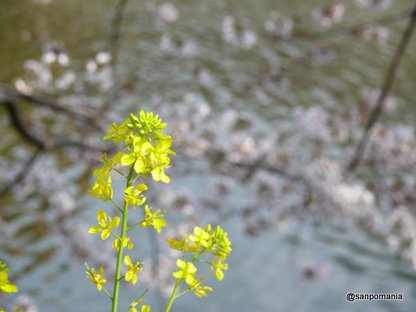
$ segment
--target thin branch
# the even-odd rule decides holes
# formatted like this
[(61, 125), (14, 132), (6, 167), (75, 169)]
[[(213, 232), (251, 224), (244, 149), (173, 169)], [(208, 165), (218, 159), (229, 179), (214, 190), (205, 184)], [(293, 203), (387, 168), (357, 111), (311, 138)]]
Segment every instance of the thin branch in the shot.
[(86, 150), (102, 151), (101, 147), (92, 146), (80, 141), (78, 141), (71, 139), (60, 139), (52, 140), (44, 138), (34, 135), (32, 131), (26, 127), (25, 123), (21, 117), (19, 111), (14, 102), (6, 102), (5, 104), (7, 112), (9, 116), (11, 124), (16, 130), (23, 140), (32, 145), (42, 150), (48, 150), (65, 148), (69, 147), (73, 147)]
[(35, 151), (22, 167), (21, 169), (12, 180), (0, 189), (0, 197), (4, 196), (7, 193), (14, 187), (22, 182), (30, 172), (38, 157), (41, 153), (44, 150), (40, 147), (38, 147)]
[(259, 170), (264, 170), (271, 173), (277, 174), (289, 180), (302, 184), (309, 192), (317, 194), (324, 198), (328, 198), (328, 195), (324, 193), (324, 191), (315, 186), (302, 176), (295, 174), (289, 172), (280, 167), (265, 164), (261, 162), (250, 163), (242, 162), (228, 162), (231, 164), (239, 168), (246, 168), (251, 171)]
[(51, 143), (34, 135), (25, 127), (24, 122), (21, 118), (18, 110), (14, 103), (7, 101), (5, 104), (12, 126), (14, 127), (23, 139), (30, 144), (42, 149), (46, 149), (50, 147)]
[(116, 82), (117, 80), (116, 74), (119, 57), (120, 45), (121, 30), (121, 26), (123, 19), (125, 10), (128, 0), (118, 0), (115, 8), (111, 25), (110, 43), (111, 65), (111, 69), (112, 87), (110, 93), (108, 97), (105, 101), (101, 110), (106, 111), (110, 108), (111, 104), (115, 102), (118, 97), (117, 86)]
[(346, 168), (346, 172), (353, 172), (360, 163), (365, 151), (372, 132), (372, 130), (383, 112), (385, 101), (390, 91), (396, 76), (397, 71), (411, 37), (411, 36), (416, 24), (416, 5), (413, 10), (406, 28), (403, 33), (401, 40), (393, 57), (387, 72), (385, 78), (381, 91), (377, 100), (375, 106), (371, 112), (366, 125), (364, 131), (351, 160)]
[(108, 153), (110, 151), (107, 149), (103, 149), (103, 148), (99, 146), (95, 146), (88, 144), (85, 143), (81, 141), (70, 139), (58, 139), (54, 141), (53, 141), (50, 149), (54, 149), (71, 148), (77, 148), (83, 150), (88, 150), (93, 151), (104, 152)]
[(81, 121), (88, 125), (96, 128), (100, 128), (98, 125), (96, 118), (92, 117), (94, 114), (92, 111), (87, 114), (78, 112), (64, 107), (55, 102), (54, 100), (44, 96), (40, 96), (25, 94), (15, 89), (4, 84), (0, 83), (0, 102), (9, 103), (17, 103), (22, 100), (29, 102), (35, 105), (42, 106), (46, 107), (54, 111), (65, 114)]
[(239, 168), (243, 168), (247, 170), (247, 174), (246, 179), (249, 179), (255, 171), (260, 170), (268, 171), (268, 172), (276, 174), (283, 177), (288, 180), (302, 184), (306, 189), (324, 198), (329, 199), (329, 196), (322, 190), (314, 185), (302, 176), (294, 173), (292, 173), (285, 169), (274, 165), (269, 165), (260, 159), (252, 162), (234, 161), (229, 160), (224, 152), (217, 150), (211, 150), (205, 154), (212, 162), (217, 163), (226, 163), (234, 167)]
[(113, 69), (113, 71), (118, 61), (119, 45), (120, 36), (121, 32), (122, 31), (120, 31), (126, 5), (128, 1), (126, 0), (119, 0), (116, 5), (111, 26), (111, 34), (110, 41), (111, 55), (112, 59), (111, 62)]

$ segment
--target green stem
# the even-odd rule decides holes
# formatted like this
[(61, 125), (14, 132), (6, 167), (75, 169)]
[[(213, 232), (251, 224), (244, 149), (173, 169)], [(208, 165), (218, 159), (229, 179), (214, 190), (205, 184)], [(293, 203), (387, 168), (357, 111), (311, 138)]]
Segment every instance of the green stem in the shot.
[[(176, 293), (180, 284), (182, 280), (183, 279), (178, 279), (175, 285), (171, 295), (169, 301), (165, 310), (165, 312), (170, 312), (171, 307), (175, 299), (179, 298), (181, 296), (186, 293), (186, 291), (182, 292), (177, 296), (176, 297)], [(204, 248), (196, 254), (190, 261), (192, 263), (198, 260), (198, 258), (208, 249)]]
[(104, 287), (103, 286), (103, 291), (104, 291), (108, 298), (112, 300), (112, 297), (108, 290)]
[(112, 231), (111, 230), (111, 235), (116, 238), (116, 239), (121, 240), (121, 239), (117, 234)]
[(183, 279), (177, 279), (177, 281), (175, 285), (171, 295), (168, 303), (166, 307), (165, 312), (170, 312), (171, 308), (173, 303), (176, 298), (176, 293), (180, 284), (182, 280)]
[(123, 212), (123, 210), (112, 200), (114, 199), (110, 199), (110, 200), (115, 207), (121, 212)]
[(183, 291), (182, 292), (175, 296), (175, 300), (176, 299), (184, 295), (189, 292), (190, 292), (190, 289), (187, 289)]
[(144, 223), (144, 219), (143, 221), (141, 221), (135, 224), (131, 225), (128, 226), (128, 230), (132, 229)]
[[(121, 266), (124, 246), (123, 248), (123, 242), (125, 238), (127, 230), (128, 203), (125, 200), (124, 202), (122, 214), (122, 223), (120, 239), (120, 246), (118, 250), (117, 260), (116, 267), (114, 282), (114, 286), (112, 300), (112, 312), (117, 312), (120, 281), (120, 276)], [(132, 186), (133, 182), (131, 181), (134, 170), (133, 171), (134, 164), (130, 170), (129, 174), (127, 178), (126, 188)]]
[(121, 175), (126, 178), (126, 175), (122, 172), (115, 168), (112, 168), (112, 169)]
[(142, 294), (131, 303), (130, 307), (127, 308), (124, 312), (125, 312), (129, 311), (132, 306), (135, 307), (135, 305), (136, 305), (141, 301), (144, 296), (149, 290), (148, 287)]

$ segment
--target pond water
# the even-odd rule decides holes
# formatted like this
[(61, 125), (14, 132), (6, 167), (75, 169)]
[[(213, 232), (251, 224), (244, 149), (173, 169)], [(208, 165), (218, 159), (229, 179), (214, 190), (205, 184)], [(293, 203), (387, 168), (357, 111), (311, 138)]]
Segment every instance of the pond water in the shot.
[[(356, 6), (352, 1), (337, 1), (345, 6), (344, 20), (331, 31), (314, 20), (312, 11), (324, 3), (320, 1), (225, 0), (199, 1), (180, 0), (172, 1), (177, 10), (155, 18), (158, 2), (129, 0), (121, 28), (120, 50), (116, 74), (116, 85), (119, 91), (113, 109), (118, 112), (138, 109), (136, 103), (162, 103), (172, 106), (190, 97), (207, 102), (213, 118), (230, 108), (247, 113), (260, 122), (265, 132), (272, 131), (276, 124), (289, 122), (289, 111), (297, 107), (326, 106), (331, 107), (354, 105), (379, 86), (406, 21), (400, 14), (413, 5), (414, 1), (396, 0), (385, 12)], [(189, 295), (175, 302), (176, 311), (373, 311), (414, 311), (416, 304), (416, 272), (411, 264), (389, 250), (383, 241), (369, 235), (351, 222), (341, 220), (298, 216), (276, 228), (270, 228), (253, 236), (245, 235), (240, 217), (224, 218), (223, 227), (229, 230), (234, 249), (225, 279), (220, 283), (208, 280), (214, 289), (207, 299), (195, 298)], [(5, 243), (1, 240), (0, 258), (7, 259), (21, 292), (30, 294), (40, 311), (101, 311), (106, 302), (85, 279), (82, 259), (73, 255), (68, 241), (54, 236), (54, 212), (48, 210), (41, 196), (34, 196), (18, 204), (10, 197), (1, 200), (0, 215), (7, 223), (0, 224), (6, 232), (17, 234)], [(116, 1), (0, 0), (0, 82), (12, 85), (22, 76), (25, 60), (39, 59), (50, 46), (62, 48), (69, 57), (75, 75), (83, 75), (85, 64), (101, 51), (108, 52), (110, 27)], [(412, 101), (416, 95), (414, 86), (416, 67), (416, 40), (412, 40), (393, 89), (394, 94), (399, 94), (397, 111), (388, 116), (393, 120), (416, 121)], [(45, 157), (42, 161), (57, 169), (60, 183), (65, 184), (70, 194), (75, 194), (89, 183), (89, 167), (68, 160), (63, 152)], [(394, 16), (385, 26), (390, 35), (383, 43), (382, 33), (377, 40), (359, 40), (346, 35), (342, 28), (384, 15)], [(171, 186), (175, 189), (185, 189), (194, 195), (203, 192), (204, 181), (209, 179), (206, 173), (198, 175), (201, 165), (198, 161), (187, 163), (187, 170), (173, 169)], [(76, 221), (93, 224), (99, 203), (84, 195), (70, 200), (80, 209), (69, 217)], [(403, 301), (346, 302), (345, 295), (350, 292), (363, 293), (403, 293)], [(12, 145), (16, 137), (9, 128), (5, 112), (1, 110), (1, 130), (5, 137), (0, 141), (3, 157), (11, 159), (18, 153)], [(265, 27), (265, 21), (276, 21), (277, 11), (281, 22), (287, 19), (287, 29), (280, 40), (274, 40)], [(241, 21), (241, 36), (236, 39), (226, 32), (226, 15)], [(240, 194), (219, 203), (230, 210), (244, 203), (246, 189), (241, 189)], [(111, 97), (110, 91), (104, 87), (97, 94), (96, 99)], [(295, 22), (295, 37), (290, 37), (290, 20)], [(146, 301), (156, 306), (156, 295), (150, 295)], [(207, 213), (208, 217), (198, 216), (207, 222), (214, 218)]]

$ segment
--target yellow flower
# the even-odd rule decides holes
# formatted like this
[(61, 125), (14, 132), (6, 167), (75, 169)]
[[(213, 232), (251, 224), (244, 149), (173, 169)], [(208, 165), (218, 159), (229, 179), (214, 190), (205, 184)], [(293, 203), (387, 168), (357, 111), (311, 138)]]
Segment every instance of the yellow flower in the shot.
[(191, 241), (195, 242), (197, 246), (201, 246), (205, 248), (209, 248), (211, 244), (211, 236), (208, 232), (201, 228), (197, 226), (194, 229), (194, 235), (191, 235), (190, 238)]
[(195, 274), (197, 270), (197, 269), (192, 262), (187, 262), (183, 260), (179, 259), (176, 262), (177, 267), (177, 271), (173, 273), (173, 277), (177, 278), (178, 279), (184, 279), (185, 281), (189, 286), (195, 284)]
[(157, 181), (161, 181), (165, 183), (170, 183), (170, 177), (166, 175), (164, 170), (168, 168), (170, 163), (170, 159), (169, 155), (176, 155), (170, 148), (172, 144), (172, 140), (170, 136), (164, 136), (162, 140), (159, 140), (154, 149), (150, 154), (151, 166), (152, 168), (151, 173), (153, 180)]
[[(109, 200), (112, 199), (113, 194), (113, 190), (111, 184), (111, 178), (108, 174), (107, 180), (106, 181), (101, 179), (97, 180), (93, 185), (89, 192), (92, 196), (97, 198), (104, 202)], [(102, 175), (106, 173), (102, 172), (101, 173), (101, 169), (95, 169), (97, 170), (93, 172), (97, 175)]]
[[(143, 301), (142, 297), (143, 295), (137, 299), (133, 301), (130, 305), (130, 312), (138, 312), (138, 310), (136, 308), (137, 305)], [(141, 312), (149, 312), (151, 311), (151, 307), (148, 305), (142, 305), (140, 311)]]
[(10, 283), (10, 282), (8, 279), (8, 274), (9, 270), (6, 264), (0, 261), (0, 291), (6, 293), (14, 293), (18, 291), (18, 290), (17, 286), (14, 285)]
[(165, 166), (156, 166), (151, 172), (152, 177), (154, 181), (161, 181), (165, 183), (169, 183), (170, 181), (170, 177), (165, 174), (164, 169)]
[(165, 183), (169, 183), (170, 179), (165, 173), (165, 169), (169, 168), (170, 160), (170, 155), (176, 155), (171, 149), (172, 143), (172, 139), (170, 136), (163, 134), (163, 129), (166, 125), (162, 121), (158, 115), (155, 115), (151, 112), (144, 112), (142, 109), (137, 115), (131, 114), (124, 122), (119, 125), (113, 123), (108, 131), (108, 135), (103, 139), (110, 139), (116, 142), (123, 142), (128, 152), (118, 152), (112, 159), (103, 154), (102, 160), (105, 169), (102, 169), (95, 172), (99, 180), (105, 180), (109, 171), (113, 169), (116, 164), (120, 164), (126, 167), (133, 167), (134, 171), (138, 174), (146, 175), (150, 174), (155, 181), (161, 181)]
[(103, 283), (104, 284), (108, 281), (102, 276), (104, 273), (103, 267), (100, 267), (97, 274), (97, 272), (95, 272), (95, 268), (92, 268), (90, 269), (87, 263), (85, 263), (87, 276), (88, 279), (95, 284), (96, 284), (98, 290), (101, 291), (103, 287)]
[(171, 249), (178, 250), (184, 252), (186, 249), (187, 244), (186, 239), (184, 239), (168, 238), (168, 243)]
[(211, 266), (211, 270), (213, 274), (215, 269), (215, 275), (220, 282), (223, 279), (224, 275), (223, 270), (227, 270), (228, 268), (228, 264), (224, 263), (223, 264), (224, 259), (220, 257), (217, 257), (217, 261), (212, 263)]
[[(151, 307), (148, 305), (145, 305), (141, 306), (140, 312), (151, 312)], [(139, 311), (135, 308), (135, 304), (134, 306), (130, 306), (130, 312), (137, 312)]]
[(124, 257), (124, 263), (127, 267), (127, 271), (125, 275), (125, 280), (127, 281), (131, 281), (134, 286), (136, 284), (138, 279), (137, 274), (141, 271), (141, 267), (143, 263), (139, 262), (136, 262), (136, 264), (133, 264), (130, 257), (128, 255)]
[(145, 207), (145, 215), (146, 213), (145, 219), (141, 224), (142, 227), (145, 228), (151, 225), (153, 226), (155, 230), (159, 233), (161, 232), (162, 227), (166, 227), (167, 223), (165, 219), (163, 219), (164, 214), (159, 210), (153, 213), (151, 211), (151, 207), (147, 205)]
[(231, 243), (229, 239), (228, 238), (228, 233), (223, 230), (220, 226), (217, 226), (212, 235), (213, 239), (215, 243), (212, 247), (213, 250), (215, 255), (222, 258), (222, 259), (226, 259), (228, 255), (232, 252)]
[(141, 308), (141, 312), (151, 312), (151, 307), (148, 305), (143, 305)]
[(127, 187), (124, 191), (124, 199), (129, 205), (133, 207), (137, 205), (143, 205), (146, 200), (145, 196), (141, 194), (144, 191), (148, 189), (147, 185), (143, 184), (139, 184), (134, 189), (133, 186)]
[(197, 252), (200, 248), (192, 242), (190, 242), (190, 235), (186, 235), (178, 239), (174, 238), (170, 238), (168, 239), (168, 243), (171, 249), (179, 250), (183, 252)]
[(141, 173), (146, 173), (146, 167), (145, 163), (146, 159), (149, 154), (154, 148), (145, 138), (138, 136), (139, 137), (134, 137), (133, 142), (133, 150), (128, 154), (124, 154), (121, 158), (121, 164), (124, 166), (129, 166), (134, 165), (134, 169), (136, 173), (140, 174)]
[(127, 119), (126, 121), (119, 125), (112, 123), (111, 127), (106, 131), (110, 134), (104, 136), (104, 140), (111, 139), (115, 142), (121, 142), (125, 140), (126, 134), (127, 133), (129, 129)]
[(99, 210), (97, 213), (98, 226), (94, 226), (90, 227), (89, 232), (91, 234), (100, 233), (101, 231), (101, 238), (102, 240), (106, 240), (110, 235), (113, 229), (117, 228), (120, 222), (120, 218), (115, 216), (112, 220), (110, 216), (109, 218), (104, 210)]
[(201, 285), (203, 281), (202, 279), (195, 279), (193, 284), (191, 285), (189, 285), (189, 287), (194, 294), (199, 297), (207, 297), (207, 292), (208, 292), (212, 291), (212, 287), (208, 286), (203, 286)]
[[(93, 176), (97, 177), (97, 180), (101, 181), (108, 180), (110, 178), (109, 173), (109, 169), (107, 167), (103, 166), (104, 167), (101, 167), (94, 169), (93, 174)], [(93, 186), (94, 188), (94, 185)]]
[[(135, 245), (131, 242), (130, 237), (125, 237), (123, 241), (123, 247), (129, 249), (129, 250), (133, 249), (134, 246)], [(116, 238), (113, 243), (112, 247), (118, 250), (120, 246), (120, 239), (118, 238)]]
[(110, 158), (109, 159), (106, 153), (103, 153), (102, 156), (101, 161), (107, 169), (112, 169), (118, 164), (121, 162), (121, 158), (123, 154), (124, 153), (118, 152), (112, 157)]

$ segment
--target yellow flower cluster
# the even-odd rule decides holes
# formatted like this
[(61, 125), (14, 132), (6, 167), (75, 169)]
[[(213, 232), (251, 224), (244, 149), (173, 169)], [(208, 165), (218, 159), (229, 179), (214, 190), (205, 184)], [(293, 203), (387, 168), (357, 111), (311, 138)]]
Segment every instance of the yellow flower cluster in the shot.
[(14, 285), (10, 283), (10, 282), (8, 279), (8, 274), (9, 270), (6, 264), (1, 261), (0, 262), (0, 292), (9, 293), (14, 293), (18, 291), (18, 290), (17, 286)]
[(177, 267), (177, 271), (173, 273), (173, 277), (179, 280), (184, 280), (188, 286), (189, 289), (196, 295), (200, 297), (207, 297), (207, 292), (212, 291), (212, 288), (208, 286), (201, 286), (203, 279), (194, 277), (197, 270), (194, 264), (190, 260), (189, 262), (179, 259), (176, 262)]
[[(119, 125), (113, 123), (104, 139), (110, 139), (114, 142), (123, 142), (126, 151), (116, 153), (111, 159), (104, 153), (101, 160), (103, 166), (94, 170), (93, 174), (97, 179), (90, 191), (91, 195), (103, 201), (111, 200), (113, 195), (112, 184), (110, 173), (113, 170), (118, 171), (115, 166), (120, 165), (124, 167), (133, 167), (136, 173), (143, 176), (150, 175), (156, 181), (161, 181), (165, 183), (170, 183), (170, 178), (165, 174), (165, 169), (169, 168), (170, 162), (170, 155), (176, 154), (171, 150), (172, 140), (171, 136), (162, 134), (166, 124), (162, 122), (158, 115), (148, 112), (140, 111), (137, 116), (132, 115)], [(137, 198), (136, 202), (132, 203), (132, 206), (143, 204), (145, 200), (144, 196), (136, 196), (148, 188), (143, 184), (136, 189), (130, 188), (125, 191), (126, 195), (132, 201)]]
[[(132, 114), (120, 124), (113, 123), (104, 139), (123, 144), (123, 149), (110, 158), (104, 153), (101, 159), (102, 166), (94, 170), (93, 175), (97, 178), (90, 190), (91, 195), (104, 202), (109, 201), (117, 208), (119, 216), (111, 216), (101, 209), (97, 213), (97, 225), (90, 227), (89, 234), (99, 233), (102, 240), (107, 240), (110, 236), (114, 238), (113, 247), (117, 252), (117, 259), (113, 282), (113, 293), (111, 294), (104, 286), (108, 280), (104, 276), (104, 270), (101, 266), (97, 271), (86, 264), (87, 279), (94, 283), (99, 291), (103, 290), (112, 301), (112, 312), (117, 311), (120, 283), (123, 279), (133, 285), (137, 284), (144, 262), (137, 261), (133, 262), (129, 255), (123, 255), (123, 249), (133, 249), (133, 243), (127, 233), (138, 225), (143, 228), (152, 227), (159, 234), (167, 224), (162, 210), (156, 209), (147, 204), (145, 194), (148, 189), (148, 185), (136, 181), (145, 181), (151, 179), (165, 183), (170, 183), (170, 178), (165, 171), (170, 165), (170, 156), (176, 154), (171, 150), (172, 140), (170, 136), (163, 134), (163, 130), (166, 126), (158, 116), (150, 112), (141, 111), (136, 115)], [(165, 312), (170, 312), (173, 301), (184, 293), (175, 295), (182, 281), (186, 283), (187, 288), (186, 292), (191, 292), (200, 297), (206, 297), (208, 292), (212, 291), (211, 287), (202, 285), (204, 280), (196, 275), (197, 271), (196, 262), (208, 263), (218, 280), (222, 280), (228, 267), (226, 260), (231, 251), (231, 244), (225, 232), (218, 226), (213, 230), (209, 224), (205, 229), (196, 226), (193, 232), (180, 239), (169, 239), (170, 248), (180, 250), (183, 254), (183, 258), (176, 261), (177, 269), (172, 275), (177, 280), (166, 308)], [(119, 206), (113, 198), (112, 173), (117, 173), (126, 179), (126, 185), (123, 191), (123, 206)], [(142, 207), (143, 219), (132, 223), (129, 217), (129, 208), (136, 209)], [(137, 308), (146, 291), (129, 305), (130, 312), (138, 312)], [(150, 312), (150, 305), (140, 305), (140, 312)], [(201, 256), (209, 256), (208, 262)], [(125, 273), (122, 277), (123, 265)]]
[[(92, 172), (96, 179), (90, 190), (90, 194), (103, 202), (110, 201), (123, 215), (111, 217), (102, 209), (97, 212), (97, 225), (90, 227), (89, 234), (99, 233), (102, 240), (107, 240), (111, 235), (114, 239), (113, 246), (118, 253), (116, 270), (114, 283), (118, 284), (122, 278), (120, 278), (120, 269), (124, 262), (126, 272), (124, 276), (125, 281), (130, 282), (134, 285), (138, 282), (138, 276), (144, 262), (133, 262), (130, 256), (126, 255), (122, 258), (124, 248), (131, 249), (135, 246), (126, 232), (139, 225), (143, 228), (152, 227), (159, 233), (167, 223), (164, 218), (164, 213), (159, 210), (153, 211), (149, 205), (144, 205), (146, 201), (145, 191), (149, 190), (145, 183), (136, 183), (139, 179), (146, 180), (150, 178), (154, 180), (169, 183), (171, 178), (164, 172), (170, 165), (170, 156), (175, 154), (171, 149), (172, 141), (171, 137), (162, 133), (166, 125), (162, 122), (158, 115), (148, 112), (140, 111), (137, 115), (131, 114), (125, 121), (120, 124), (113, 123), (104, 139), (123, 144), (123, 149), (110, 158), (106, 153), (102, 155), (101, 161), (102, 165)], [(113, 171), (126, 178), (126, 185), (123, 192), (123, 207), (118, 206), (113, 198), (112, 175)], [(87, 267), (87, 278), (95, 284), (98, 290), (103, 290), (109, 294), (104, 285), (107, 281), (104, 277), (104, 271), (101, 267), (97, 270)], [(127, 223), (129, 207), (134, 208), (143, 207), (143, 213), (144, 219), (131, 225)], [(150, 306), (142, 305), (141, 312), (150, 312)], [(118, 291), (114, 291), (114, 295), (110, 296), (113, 301), (118, 299)], [(131, 311), (137, 311), (135, 307), (139, 301), (131, 306)]]
[(165, 169), (169, 168), (170, 162), (170, 155), (176, 154), (171, 150), (172, 140), (171, 136), (163, 135), (163, 130), (167, 125), (161, 121), (158, 115), (148, 112), (140, 111), (137, 116), (131, 114), (129, 118), (119, 125), (113, 123), (108, 132), (110, 133), (103, 139), (110, 139), (114, 142), (124, 142), (127, 151), (116, 154), (117, 158), (110, 161), (111, 165), (114, 166), (116, 162), (125, 167), (129, 167), (133, 166), (134, 170), (137, 174), (146, 175), (150, 174), (155, 181), (161, 181), (165, 183), (170, 183), (170, 178), (165, 174)]
[(177, 271), (172, 274), (176, 279), (185, 281), (189, 289), (197, 296), (207, 296), (206, 292), (211, 291), (213, 288), (206, 286), (202, 286), (203, 279), (196, 277), (197, 268), (195, 267), (194, 262), (199, 261), (203, 254), (207, 254), (211, 255), (211, 261), (202, 261), (210, 264), (211, 270), (218, 280), (222, 280), (224, 276), (223, 271), (227, 270), (228, 266), (225, 262), (228, 255), (232, 252), (231, 244), (228, 238), (228, 234), (218, 225), (213, 232), (210, 224), (205, 229), (203, 229), (197, 226), (194, 229), (193, 234), (189, 234), (179, 239), (169, 238), (168, 243), (172, 249), (179, 250), (184, 254), (189, 253), (193, 254), (192, 260), (188, 261), (179, 259), (176, 263), (177, 267)]

